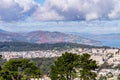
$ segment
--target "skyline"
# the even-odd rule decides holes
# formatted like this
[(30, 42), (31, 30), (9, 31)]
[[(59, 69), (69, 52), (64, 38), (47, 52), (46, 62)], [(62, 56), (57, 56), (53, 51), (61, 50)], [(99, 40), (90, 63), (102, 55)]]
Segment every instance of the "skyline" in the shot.
[(14, 32), (25, 32), (38, 30), (49, 31), (70, 32), (89, 33), (94, 34), (101, 34), (120, 33), (120, 13), (120, 1), (116, 0), (21, 0), (1, 0), (0, 7), (0, 29), (1, 29)]

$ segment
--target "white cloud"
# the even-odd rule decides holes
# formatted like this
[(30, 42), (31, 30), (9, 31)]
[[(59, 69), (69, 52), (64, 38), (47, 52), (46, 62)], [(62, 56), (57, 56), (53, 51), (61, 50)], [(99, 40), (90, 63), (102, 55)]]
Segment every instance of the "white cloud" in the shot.
[(114, 5), (115, 5), (112, 11), (110, 11), (112, 12), (108, 14), (109, 18), (114, 18), (112, 19), (119, 18), (120, 18), (120, 1), (118, 0), (113, 0), (115, 1)]
[(99, 18), (98, 14), (94, 12), (86, 14), (86, 20), (90, 20), (97, 19)]
[(1, 0), (0, 3), (0, 8), (5, 8), (3, 9), (11, 7), (15, 5), (13, 2), (15, 1), (13, 0)]
[(7, 22), (11, 21), (15, 21), (23, 19), (29, 15), (31, 15), (35, 10), (38, 5), (38, 4), (33, 1), (35, 0), (0, 0), (0, 16), (2, 21), (9, 21)]
[(16, 21), (26, 19), (26, 17), (31, 17), (35, 20), (45, 21), (56, 20), (65, 20), (69, 21), (80, 20), (87, 20), (104, 19), (119, 19), (120, 17), (120, 0), (45, 0), (45, 2), (41, 7), (39, 3), (38, 3), (33, 0), (0, 0), (0, 21), (8, 21), (6, 22), (12, 21)]
[(20, 7), (23, 8), (23, 12), (25, 12), (29, 10), (36, 5), (38, 4), (33, 1), (35, 0), (15, 0), (16, 3), (19, 4)]
[(42, 11), (42, 9), (38, 9), (34, 14), (33, 18), (37, 19), (38, 20), (56, 20), (60, 19), (69, 20), (84, 20), (101, 19), (113, 19), (120, 18), (120, 1), (118, 0), (46, 0), (43, 6), (41, 7), (45, 9), (45, 11)]
[[(34, 19), (36, 19), (36, 20), (42, 20), (42, 21), (46, 21), (46, 20), (48, 21), (48, 20), (63, 20), (63, 17), (56, 13), (54, 10), (53, 11), (51, 10), (50, 12), (49, 10), (43, 7), (41, 7), (36, 11), (36, 13), (33, 14)], [(38, 14), (38, 13), (40, 13)], [(40, 14), (40, 15), (39, 15)]]

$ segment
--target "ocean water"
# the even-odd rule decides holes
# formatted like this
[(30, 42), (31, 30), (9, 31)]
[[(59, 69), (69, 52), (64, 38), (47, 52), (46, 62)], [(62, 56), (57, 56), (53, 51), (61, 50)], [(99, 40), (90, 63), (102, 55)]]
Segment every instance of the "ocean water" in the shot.
[(120, 48), (120, 40), (116, 40), (112, 39), (114, 40), (107, 40), (101, 41), (102, 45), (107, 46), (118, 48)]

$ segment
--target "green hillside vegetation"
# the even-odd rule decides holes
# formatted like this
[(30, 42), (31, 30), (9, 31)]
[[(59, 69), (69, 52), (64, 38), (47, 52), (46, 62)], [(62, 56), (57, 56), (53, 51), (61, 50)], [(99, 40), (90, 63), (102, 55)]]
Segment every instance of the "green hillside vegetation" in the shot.
[(23, 42), (0, 42), (0, 51), (27, 51), (42, 50), (54, 50), (52, 49), (60, 50), (64, 50), (74, 48), (108, 48), (110, 47), (103, 46), (99, 47), (101, 46), (93, 46), (80, 44), (72, 43), (58, 43), (50, 44), (46, 43), (42, 44), (29, 43)]

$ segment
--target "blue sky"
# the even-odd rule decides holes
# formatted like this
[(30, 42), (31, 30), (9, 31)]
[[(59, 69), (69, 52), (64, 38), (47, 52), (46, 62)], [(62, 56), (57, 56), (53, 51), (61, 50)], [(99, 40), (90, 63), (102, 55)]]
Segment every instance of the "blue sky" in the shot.
[(100, 34), (119, 33), (120, 33), (120, 1), (118, 0), (45, 0), (14, 0), (1, 0), (0, 7), (0, 29), (4, 29), (4, 30), (16, 32), (22, 32), (38, 30), (52, 31), (67, 32), (74, 32), (85, 33)]
[(45, 0), (34, 0), (37, 2), (41, 4), (43, 4)]

